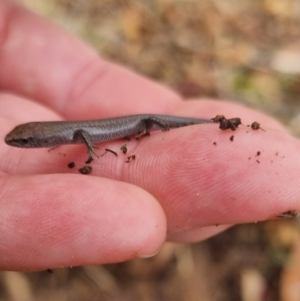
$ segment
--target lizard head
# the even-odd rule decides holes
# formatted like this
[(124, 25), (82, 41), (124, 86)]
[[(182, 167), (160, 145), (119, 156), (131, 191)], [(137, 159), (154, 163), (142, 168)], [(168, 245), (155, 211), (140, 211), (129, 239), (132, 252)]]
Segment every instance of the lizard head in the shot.
[(48, 147), (51, 140), (43, 129), (43, 124), (38, 122), (32, 122), (30, 123), (22, 124), (17, 126), (10, 132), (6, 135), (5, 140), (6, 144), (16, 147), (25, 148), (29, 148)]

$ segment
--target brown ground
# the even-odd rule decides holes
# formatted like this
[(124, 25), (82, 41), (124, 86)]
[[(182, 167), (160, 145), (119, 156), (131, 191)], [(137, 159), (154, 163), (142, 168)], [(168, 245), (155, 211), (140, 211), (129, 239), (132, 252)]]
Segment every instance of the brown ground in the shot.
[[(300, 135), (299, 125), (300, 117), (296, 114), (299, 107), (297, 98), (300, 91), (300, 43), (300, 2), (296, 0), (279, 1), (269, 0), (205, 0), (199, 1), (185, 0), (97, 0), (22, 0), (25, 5), (73, 32), (97, 49), (101, 55), (130, 67), (172, 87), (187, 97), (204, 96), (235, 100), (264, 111), (275, 116), (283, 122), (296, 134)], [(97, 267), (83, 267), (28, 274), (4, 272), (0, 273), (0, 300), (140, 300), (144, 301), (157, 300), (205, 300), (215, 301), (236, 300), (300, 300), (286, 296), (291, 292), (292, 278), (288, 269), (291, 265), (291, 257), (293, 266), (299, 265), (299, 227), (295, 221), (273, 221), (259, 224), (238, 226), (204, 242), (192, 245), (167, 244), (156, 257), (148, 259), (139, 259), (124, 263)]]

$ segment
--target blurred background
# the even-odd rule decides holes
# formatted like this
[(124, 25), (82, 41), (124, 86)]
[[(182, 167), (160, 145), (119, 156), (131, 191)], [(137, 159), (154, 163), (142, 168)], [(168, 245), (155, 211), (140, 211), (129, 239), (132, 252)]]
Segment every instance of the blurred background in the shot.
[[(299, 100), (300, 82), (300, 0), (201, 0), (47, 0), (19, 0), (23, 5), (72, 32), (99, 52), (103, 57), (127, 66), (176, 90), (187, 98), (206, 97), (236, 101), (274, 116), (287, 126), (294, 135), (300, 136), (300, 104)], [(240, 225), (206, 241), (191, 245), (166, 244), (155, 258), (133, 260), (125, 263), (107, 265), (70, 268), (33, 273), (0, 272), (0, 300), (81, 300), (144, 301), (187, 300), (216, 301), (239, 300), (247, 301), (274, 300), (289, 301), (300, 300), (300, 247), (299, 222), (294, 218), (247, 225)]]

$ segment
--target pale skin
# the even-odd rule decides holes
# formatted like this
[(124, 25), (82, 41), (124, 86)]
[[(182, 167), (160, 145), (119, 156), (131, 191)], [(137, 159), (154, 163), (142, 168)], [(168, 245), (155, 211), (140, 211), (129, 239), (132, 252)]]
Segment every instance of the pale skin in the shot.
[[(166, 240), (189, 243), (202, 240), (224, 230), (228, 225), (261, 221), (273, 218), (289, 210), (300, 210), (300, 143), (287, 132), (279, 122), (263, 114), (232, 103), (209, 100), (196, 100), (184, 101), (178, 94), (163, 86), (119, 66), (101, 59), (93, 50), (60, 28), (7, 0), (0, 0), (0, 115), (0, 168), (1, 172), (0, 185), (0, 269), (25, 271), (70, 266), (117, 262), (155, 254)], [(199, 125), (158, 133), (137, 141), (133, 140), (127, 143), (131, 154), (136, 154), (137, 158), (134, 162), (125, 163), (125, 157), (108, 154), (94, 161), (92, 176), (82, 176), (76, 169), (70, 170), (66, 165), (73, 160), (79, 167), (86, 157), (86, 149), (82, 146), (64, 146), (50, 152), (44, 149), (33, 150), (12, 148), (4, 143), (4, 136), (17, 124), (39, 120), (67, 120), (105, 118), (136, 113), (152, 113), (207, 118), (220, 114), (230, 117), (240, 117), (245, 125), (257, 120), (267, 132), (255, 131), (241, 125), (236, 132), (219, 130), (217, 125)], [(99, 145), (99, 154), (105, 147), (118, 151), (124, 141), (115, 141)], [(228, 139), (235, 135), (233, 143)], [(260, 151), (260, 157), (254, 157)]]

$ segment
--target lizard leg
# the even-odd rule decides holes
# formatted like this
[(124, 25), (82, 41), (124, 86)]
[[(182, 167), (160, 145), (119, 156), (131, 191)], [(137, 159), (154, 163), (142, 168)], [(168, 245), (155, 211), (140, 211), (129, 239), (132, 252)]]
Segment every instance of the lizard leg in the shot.
[(166, 131), (170, 130), (170, 125), (160, 120), (159, 118), (150, 117), (144, 120), (145, 124), (145, 126), (146, 130), (147, 130), (151, 129), (152, 125), (157, 125), (160, 129), (161, 127), (162, 131)]
[(145, 136), (149, 136), (150, 135), (150, 131), (153, 125), (155, 125), (162, 129), (162, 131), (166, 131), (170, 130), (170, 125), (169, 125), (164, 122), (163, 122), (157, 118), (149, 117), (150, 118), (146, 118), (141, 121), (143, 125), (144, 129), (137, 134), (135, 136), (136, 139), (138, 139)]
[(99, 157), (97, 153), (95, 152), (94, 148), (97, 148), (92, 143), (89, 133), (83, 130), (77, 130), (74, 135), (73, 140), (77, 142), (82, 142), (87, 146), (89, 157), (87, 161), (87, 162), (91, 163), (93, 159), (93, 155), (95, 155), (97, 157)]
[(142, 137), (149, 136), (150, 134), (150, 132), (145, 128), (144, 130), (135, 135), (135, 137), (137, 140)]

